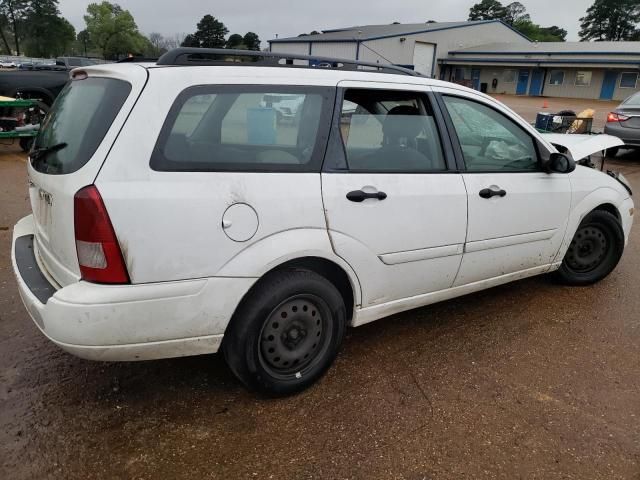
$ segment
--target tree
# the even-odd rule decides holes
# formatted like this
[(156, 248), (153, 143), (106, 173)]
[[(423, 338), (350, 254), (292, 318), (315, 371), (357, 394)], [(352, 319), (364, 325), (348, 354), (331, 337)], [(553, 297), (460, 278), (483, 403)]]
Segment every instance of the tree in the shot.
[[(551, 27), (545, 28), (529, 20), (522, 20), (515, 23), (513, 26), (518, 31), (532, 40), (540, 42), (560, 42), (565, 40), (566, 35), (566, 31), (557, 27)], [(565, 33), (561, 35), (563, 31)]]
[(201, 47), (200, 42), (196, 36), (192, 34), (190, 34), (185, 36), (181, 44), (182, 47)]
[(522, 3), (518, 2), (513, 2), (505, 7), (505, 15), (503, 20), (510, 25), (513, 25), (518, 22), (531, 21), (530, 15), (526, 12), (526, 8)]
[(87, 8), (87, 13), (84, 17), (90, 37), (104, 58), (110, 57), (116, 58), (120, 55), (134, 52), (139, 53), (144, 49), (145, 38), (139, 32), (136, 24), (130, 12), (123, 9), (118, 5), (104, 1), (100, 3), (92, 3)]
[(26, 18), (25, 25), (23, 29), (26, 35), (25, 40), (25, 52), (28, 56), (39, 57), (48, 57), (62, 55), (76, 38), (75, 29), (67, 20), (60, 16), (57, 4), (59, 0), (31, 0), (28, 5), (26, 12)]
[(253, 32), (247, 32), (244, 37), (243, 42), (248, 50), (253, 50), (258, 51), (260, 50), (261, 42), (257, 34)]
[(170, 41), (161, 34), (157, 32), (153, 32), (148, 35), (149, 47), (148, 56), (153, 57), (158, 57), (165, 53), (169, 50), (169, 45)]
[(567, 31), (555, 26), (545, 28), (533, 22), (524, 5), (518, 1), (510, 3), (505, 7), (497, 0), (484, 0), (476, 4), (470, 9), (469, 20), (501, 20), (510, 25), (515, 29), (532, 40), (541, 42), (560, 41), (564, 41), (567, 35)]
[(298, 37), (303, 37), (311, 35), (317, 35), (321, 33), (315, 30), (314, 30), (309, 33), (303, 33), (298, 35)]
[(226, 48), (233, 49), (238, 49), (245, 48), (243, 36), (239, 34), (232, 34), (227, 40), (226, 44)]
[(8, 23), (13, 37), (15, 50), (17, 55), (21, 54), (20, 44), (21, 36), (21, 28), (26, 17), (28, 4), (27, 0), (0, 0), (0, 16), (4, 17)]
[(8, 41), (8, 36), (10, 28), (7, 17), (4, 15), (0, 15), (0, 37), (2, 41), (2, 45), (4, 49), (7, 54), (11, 55), (12, 51)]
[(86, 58), (88, 50), (93, 47), (89, 33), (86, 29), (81, 31), (77, 34), (77, 40), (78, 42), (82, 47), (83, 54)]
[(640, 0), (595, 0), (592, 6), (588, 8), (585, 16), (580, 18), (581, 28), (579, 34), (581, 41), (620, 41), (633, 39), (637, 31), (636, 25), (640, 20)]
[(472, 21), (475, 20), (485, 20), (504, 19), (506, 15), (506, 8), (497, 0), (482, 0), (481, 2), (472, 6), (470, 10), (468, 20)]
[(226, 42), (225, 37), (228, 31), (224, 24), (211, 15), (205, 15), (198, 24), (196, 33), (194, 35), (198, 41), (201, 48), (223, 48)]
[(546, 27), (542, 28), (543, 31), (559, 39), (559, 40), (556, 41), (566, 41), (566, 38), (568, 33), (566, 29), (561, 28), (557, 26), (549, 26), (551, 27)]

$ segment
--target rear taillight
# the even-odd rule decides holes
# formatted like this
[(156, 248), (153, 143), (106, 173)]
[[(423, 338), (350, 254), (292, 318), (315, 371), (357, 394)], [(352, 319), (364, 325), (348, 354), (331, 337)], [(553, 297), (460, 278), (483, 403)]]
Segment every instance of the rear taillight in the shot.
[(89, 282), (107, 284), (124, 284), (129, 283), (129, 278), (120, 247), (103, 201), (99, 192), (95, 185), (90, 185), (78, 191), (74, 198), (74, 217), (76, 248), (82, 279)]
[(608, 123), (615, 122), (620, 122), (625, 121), (629, 119), (629, 117), (624, 115), (613, 112), (610, 112), (607, 117), (607, 121)]

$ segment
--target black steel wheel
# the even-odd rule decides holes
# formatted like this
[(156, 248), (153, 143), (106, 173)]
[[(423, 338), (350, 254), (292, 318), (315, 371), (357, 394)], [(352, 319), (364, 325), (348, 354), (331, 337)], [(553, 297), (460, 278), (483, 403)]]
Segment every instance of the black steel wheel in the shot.
[(329, 308), (325, 301), (314, 295), (303, 294), (294, 296), (284, 301), (274, 309), (265, 322), (260, 337), (260, 360), (264, 369), (275, 377), (286, 377), (292, 373), (303, 375), (309, 370), (322, 358), (324, 353), (329, 346), (333, 327)]
[(235, 313), (225, 335), (222, 348), (228, 365), (237, 377), (249, 388), (271, 395), (287, 395), (303, 390), (320, 378), (334, 360), (343, 338), (346, 324), (346, 310), (341, 294), (329, 280), (314, 272), (303, 270), (283, 270), (274, 272), (264, 277), (251, 291)]
[(561, 266), (557, 273), (558, 278), (564, 283), (572, 285), (587, 285), (597, 282), (610, 274), (617, 265), (622, 255), (624, 248), (624, 234), (620, 223), (616, 217), (607, 211), (597, 210), (587, 215), (578, 228), (568, 248)]
[(606, 233), (600, 225), (592, 225), (581, 226), (576, 233), (570, 245), (565, 258), (568, 267), (575, 272), (583, 273), (587, 273), (594, 270), (601, 264), (607, 253), (608, 245)]

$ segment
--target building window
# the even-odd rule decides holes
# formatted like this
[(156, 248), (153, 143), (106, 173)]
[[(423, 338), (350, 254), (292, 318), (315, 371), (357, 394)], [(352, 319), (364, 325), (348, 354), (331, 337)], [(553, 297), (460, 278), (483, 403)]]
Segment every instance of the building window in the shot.
[(514, 70), (505, 70), (503, 74), (504, 83), (515, 83), (516, 79), (516, 71)]
[(620, 88), (631, 88), (635, 89), (637, 83), (638, 73), (632, 72), (622, 72), (620, 80)]
[(575, 84), (576, 86), (587, 87), (591, 85), (592, 76), (592, 72), (590, 71), (577, 71), (576, 76)]
[(564, 82), (565, 72), (561, 70), (553, 70), (550, 72), (549, 79), (549, 85), (557, 85), (555, 86), (563, 85)]
[(454, 77), (454, 81), (463, 81), (471, 78), (470, 70), (467, 68), (457, 67), (459, 68), (455, 68)]

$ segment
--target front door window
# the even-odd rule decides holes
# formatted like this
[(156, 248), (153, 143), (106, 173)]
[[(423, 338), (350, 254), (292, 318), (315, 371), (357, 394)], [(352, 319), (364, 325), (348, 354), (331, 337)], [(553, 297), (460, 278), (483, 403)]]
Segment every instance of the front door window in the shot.
[(539, 171), (539, 165), (537, 152), (533, 138), (515, 123), (493, 109), (480, 103), (462, 98), (445, 95), (444, 100), (453, 123), (461, 146), (467, 170), (471, 172), (510, 172)]

